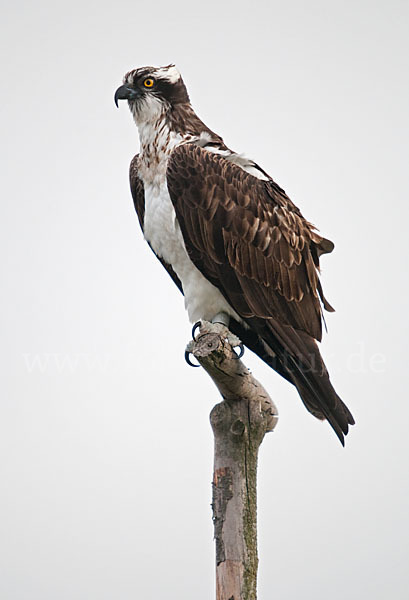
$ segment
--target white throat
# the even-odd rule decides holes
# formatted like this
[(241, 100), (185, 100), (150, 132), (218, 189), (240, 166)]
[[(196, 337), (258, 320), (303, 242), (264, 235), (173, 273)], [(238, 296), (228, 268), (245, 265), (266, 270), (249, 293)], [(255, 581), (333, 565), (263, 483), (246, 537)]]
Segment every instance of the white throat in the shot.
[(159, 186), (165, 184), (167, 166), (170, 155), (174, 148), (185, 141), (184, 137), (170, 129), (165, 115), (157, 120), (157, 122), (153, 124), (146, 122), (138, 126), (140, 141), (139, 174), (145, 184)]
[(166, 104), (154, 97), (150, 97), (144, 103), (138, 107), (138, 111), (133, 110), (134, 119), (138, 129), (140, 142), (139, 169), (139, 173), (145, 184), (157, 186), (155, 187), (163, 186), (165, 182), (167, 165), (172, 150), (180, 144), (190, 142), (198, 138), (189, 134), (182, 134), (175, 131), (170, 128)]

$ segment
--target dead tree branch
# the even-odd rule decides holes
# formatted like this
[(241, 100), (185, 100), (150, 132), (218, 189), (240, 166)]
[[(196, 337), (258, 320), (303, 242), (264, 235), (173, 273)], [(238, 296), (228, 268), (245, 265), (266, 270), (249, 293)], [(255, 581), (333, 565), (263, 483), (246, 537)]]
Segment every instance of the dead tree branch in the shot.
[(199, 338), (189, 343), (187, 350), (193, 355), (212, 378), (223, 398), (211, 411), (210, 418), (215, 441), (213, 487), (213, 517), (216, 548), (216, 600), (257, 600), (257, 569), (258, 565), (257, 544), (257, 466), (258, 450), (266, 432), (272, 431), (278, 420), (277, 409), (268, 394), (233, 351), (232, 345), (237, 345), (238, 341), (224, 325), (202, 322)]

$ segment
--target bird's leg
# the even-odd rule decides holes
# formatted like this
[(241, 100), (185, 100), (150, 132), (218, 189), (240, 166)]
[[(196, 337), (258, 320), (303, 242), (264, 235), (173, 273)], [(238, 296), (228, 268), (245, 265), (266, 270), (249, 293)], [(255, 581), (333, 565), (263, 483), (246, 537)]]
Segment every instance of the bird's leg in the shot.
[(214, 324), (219, 323), (223, 325), (227, 328), (229, 328), (230, 320), (230, 318), (228, 314), (224, 312), (219, 312), (213, 317), (211, 322)]
[[(227, 313), (223, 312), (219, 312), (214, 316), (212, 320), (212, 324), (221, 324), (229, 330), (230, 317)], [(227, 339), (231, 344), (233, 348), (237, 346), (239, 347), (239, 352), (236, 358), (241, 358), (244, 353), (244, 347), (241, 341), (229, 331), (228, 332)]]

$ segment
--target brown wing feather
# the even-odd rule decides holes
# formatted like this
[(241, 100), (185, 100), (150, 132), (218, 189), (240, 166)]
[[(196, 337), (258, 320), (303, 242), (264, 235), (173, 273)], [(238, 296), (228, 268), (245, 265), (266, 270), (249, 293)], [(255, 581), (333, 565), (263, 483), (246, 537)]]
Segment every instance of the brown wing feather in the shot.
[[(275, 182), (259, 180), (224, 158), (192, 144), (186, 144), (175, 149), (170, 157), (167, 174), (169, 190), (192, 261), (210, 280), (214, 280), (238, 313), (245, 317), (275, 318), (284, 324), (306, 332), (317, 340), (321, 340), (322, 328), (320, 297), (325, 307), (331, 308), (324, 298), (318, 276), (319, 255), (332, 249), (332, 243), (318, 235), (313, 226), (303, 218), (299, 210)], [(230, 286), (225, 285), (226, 274), (230, 268), (229, 281), (236, 279), (236, 291), (234, 299), (229, 297)], [(245, 297), (237, 300), (238, 286)]]

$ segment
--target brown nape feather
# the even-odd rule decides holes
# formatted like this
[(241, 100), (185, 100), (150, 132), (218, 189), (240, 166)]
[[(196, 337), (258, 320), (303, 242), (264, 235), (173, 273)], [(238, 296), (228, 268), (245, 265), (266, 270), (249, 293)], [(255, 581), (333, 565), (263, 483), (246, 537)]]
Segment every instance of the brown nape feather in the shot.
[(207, 133), (206, 144), (212, 143), (223, 149), (227, 149), (223, 142), (222, 138), (207, 127), (195, 113), (190, 103), (178, 103), (168, 114), (169, 126), (172, 131), (176, 131), (183, 135), (199, 135), (202, 133)]

